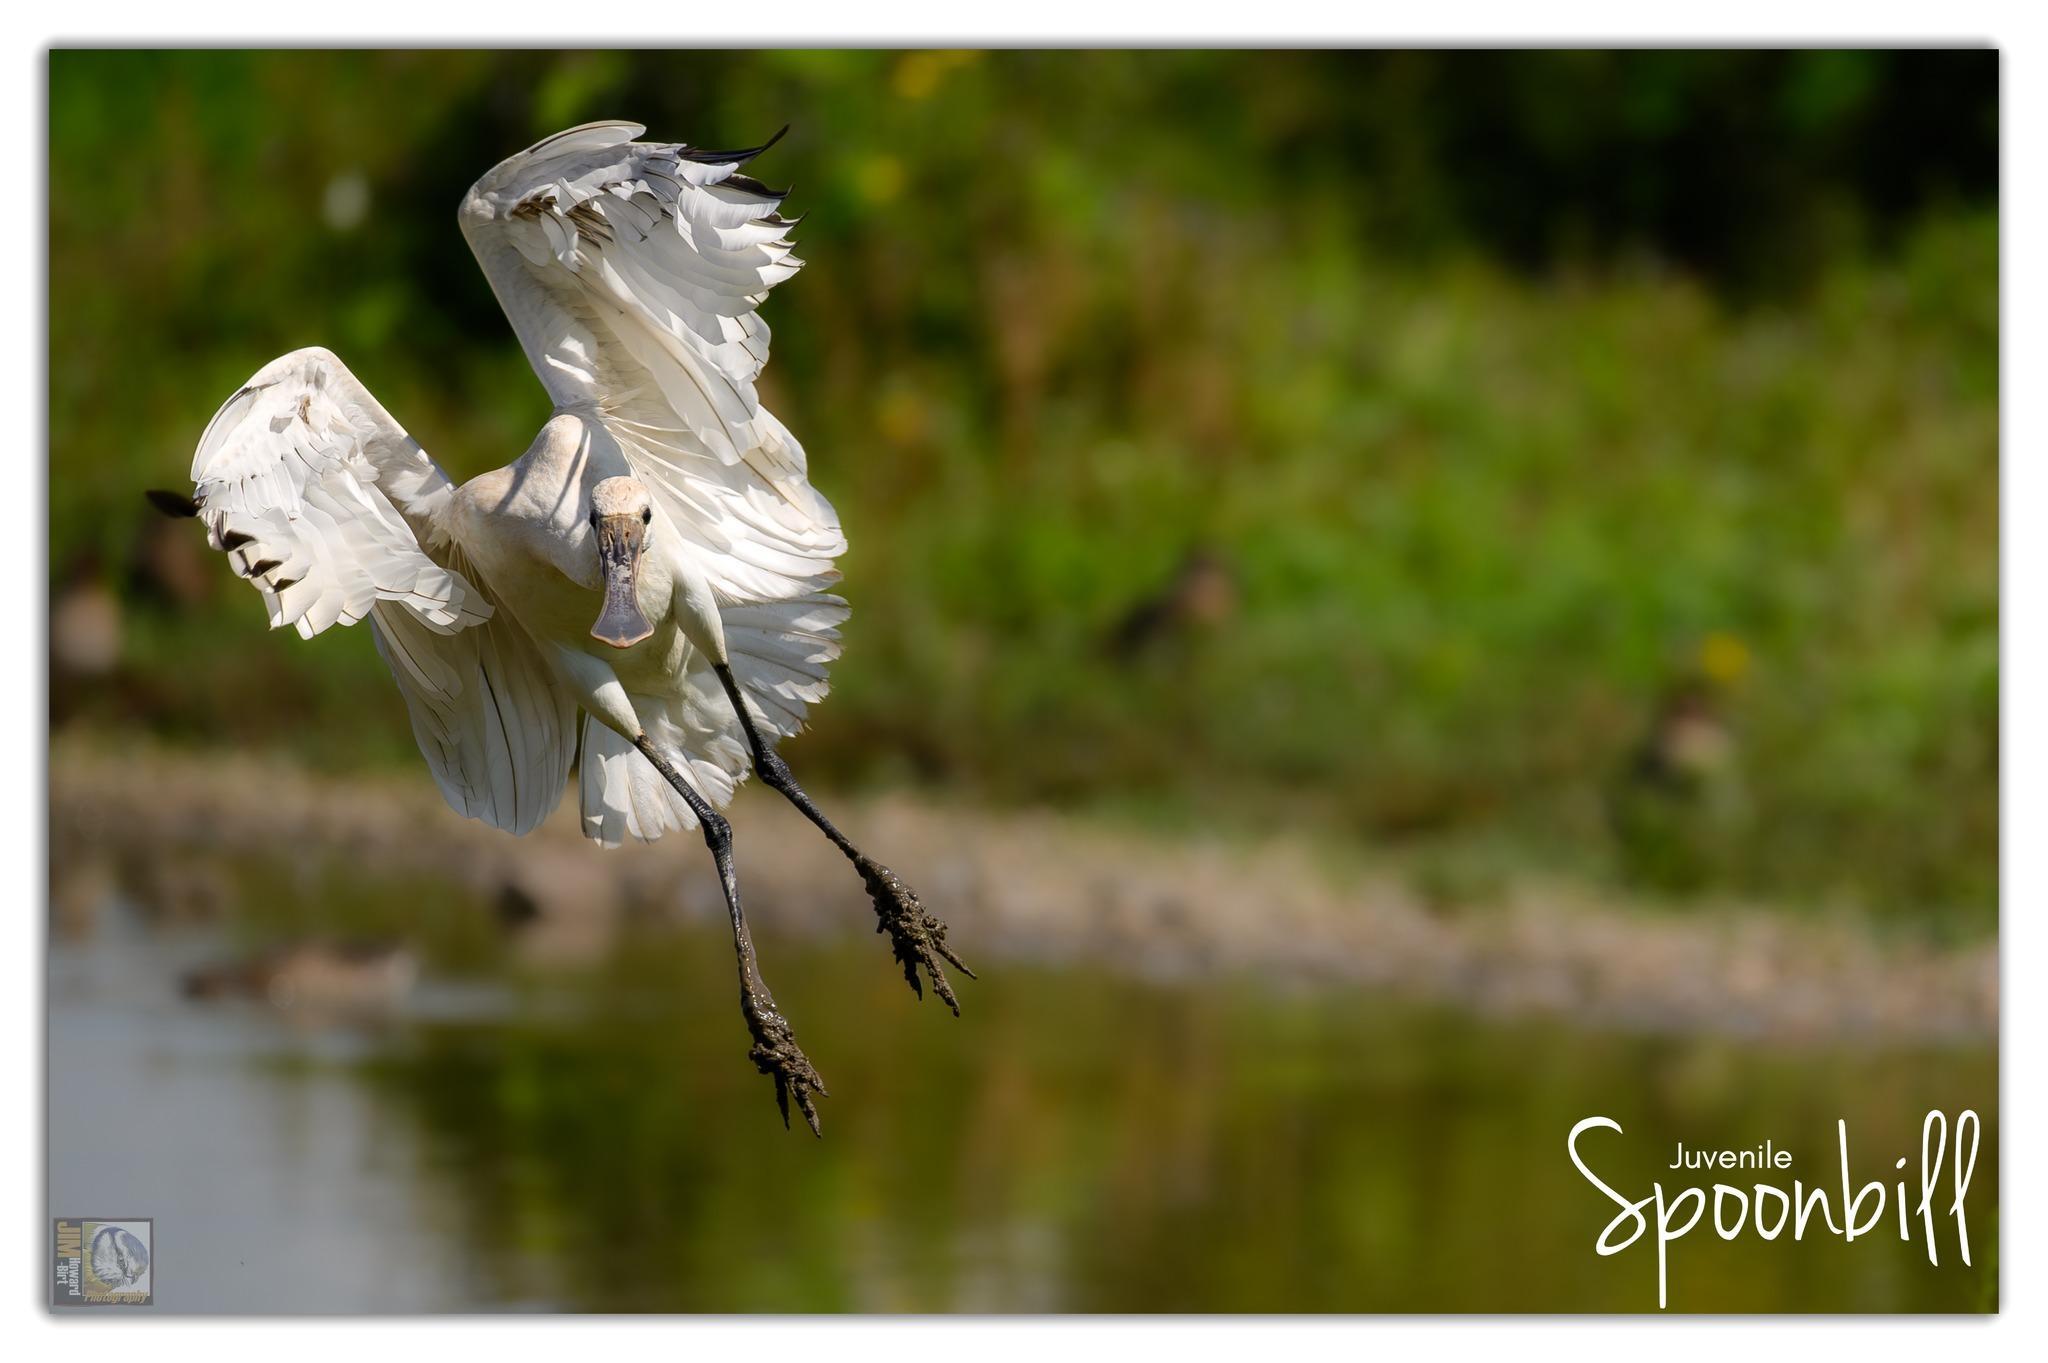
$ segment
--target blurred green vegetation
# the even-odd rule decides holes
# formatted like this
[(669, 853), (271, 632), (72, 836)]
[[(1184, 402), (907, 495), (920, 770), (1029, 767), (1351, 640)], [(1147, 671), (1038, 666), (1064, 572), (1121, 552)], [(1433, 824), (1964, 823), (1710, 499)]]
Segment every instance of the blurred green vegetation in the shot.
[[(795, 125), (756, 172), (793, 188), (807, 270), (767, 304), (777, 349), (763, 386), (847, 524), (848, 650), (814, 730), (790, 749), (799, 770), (840, 782), (915, 782), (992, 801), (1056, 801), (1216, 827), (1305, 826), (1409, 857), (1452, 898), (1528, 865), (1621, 877), (1659, 894), (1736, 892), (1797, 904), (1865, 903), (1932, 933), (1976, 935), (1996, 927), (1998, 626), (1996, 54), (1960, 53), (862, 53), (54, 53), (51, 58), (50, 531), (53, 597), (102, 581), (122, 604), (122, 661), (106, 675), (54, 677), (56, 721), (145, 728), (179, 742), (284, 745), (326, 765), (413, 760), (402, 708), (363, 631), (265, 636), (258, 603), (214, 561), (178, 589), (195, 533), (149, 520), (139, 490), (179, 484), (204, 421), (251, 371), (292, 346), (328, 344), (458, 479), (514, 458), (547, 406), (454, 226), (456, 200), (488, 165), (549, 131), (598, 117), (634, 117), (659, 137), (740, 146)], [(1221, 586), (1190, 586), (1192, 554)]]

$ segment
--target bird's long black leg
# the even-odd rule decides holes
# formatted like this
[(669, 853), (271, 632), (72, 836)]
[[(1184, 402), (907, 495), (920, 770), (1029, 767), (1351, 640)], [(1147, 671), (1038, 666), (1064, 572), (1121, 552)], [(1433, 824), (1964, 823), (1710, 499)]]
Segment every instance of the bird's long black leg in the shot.
[(821, 1079), (795, 1041), (791, 1027), (780, 1012), (758, 968), (756, 954), (741, 905), (729, 822), (710, 805), (644, 735), (635, 740), (636, 746), (686, 802), (698, 820), (715, 863), (731, 920), (739, 976), (742, 1011), (754, 1043), (750, 1056), (760, 1071), (775, 1080), (778, 1104), (786, 1127), (792, 1095), (815, 1136), (822, 1133), (812, 1094), (828, 1096)]
[(730, 667), (721, 663), (714, 667), (737, 714), (750, 747), (753, 764), (763, 782), (783, 795), (850, 859), (862, 877), (878, 915), (878, 931), (889, 934), (894, 954), (913, 990), (921, 999), (923, 988), (918, 972), (921, 966), (939, 997), (958, 1015), (958, 1001), (940, 963), (941, 957), (971, 979), (976, 976), (946, 944), (947, 925), (923, 908), (915, 892), (890, 869), (865, 854), (833, 824), (800, 785), (756, 724)]

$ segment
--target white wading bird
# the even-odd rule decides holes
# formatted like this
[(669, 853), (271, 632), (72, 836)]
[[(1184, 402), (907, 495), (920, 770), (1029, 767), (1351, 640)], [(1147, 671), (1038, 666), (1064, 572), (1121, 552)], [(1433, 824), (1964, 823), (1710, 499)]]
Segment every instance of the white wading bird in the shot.
[(912, 890), (838, 831), (799, 786), (773, 748), (825, 694), (846, 603), (825, 591), (845, 542), (834, 509), (808, 484), (804, 449), (755, 395), (770, 336), (756, 309), (771, 287), (797, 272), (776, 192), (736, 171), (763, 148), (723, 153), (638, 141), (641, 125), (605, 121), (560, 133), (497, 165), (461, 201), (460, 227), (556, 409), (518, 461), (457, 486), (331, 352), (303, 348), (266, 365), (218, 411), (201, 439), (191, 472), (208, 539), (263, 596), (273, 628), (290, 624), (304, 637), (365, 618), (408, 706), (416, 742), (454, 809), (523, 836), (554, 810), (578, 755), (583, 830), (605, 846), (701, 827), (729, 908), (752, 1060), (775, 1081), (785, 1124), (791, 1096), (815, 1132), (821, 1083), (759, 973), (741, 903), (725, 806), (751, 764), (855, 863), (914, 991), (920, 967), (957, 1014), (939, 957), (968, 973)]

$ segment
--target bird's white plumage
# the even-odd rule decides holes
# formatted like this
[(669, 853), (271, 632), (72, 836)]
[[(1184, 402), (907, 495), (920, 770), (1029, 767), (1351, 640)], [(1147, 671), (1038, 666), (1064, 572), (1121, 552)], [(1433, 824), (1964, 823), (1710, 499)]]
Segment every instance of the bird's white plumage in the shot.
[(617, 440), (638, 477), (652, 489), (722, 602), (731, 664), (763, 721), (784, 737), (801, 729), (806, 707), (826, 694), (825, 665), (835, 658), (846, 604), (826, 591), (845, 543), (835, 511), (809, 484), (803, 447), (760, 402), (753, 383), (769, 357), (770, 331), (756, 310), (768, 291), (800, 269), (778, 211), (782, 196), (737, 172), (737, 157), (634, 141), (644, 129), (633, 123), (598, 123), (562, 133), (500, 164), (473, 186), (460, 211), (461, 226), (543, 384), (560, 407), (590, 411)]
[[(460, 225), (559, 415), (598, 424), (661, 506), (661, 525), (691, 580), (706, 583), (729, 662), (759, 721), (781, 736), (801, 729), (807, 707), (824, 697), (846, 604), (826, 591), (845, 543), (832, 507), (809, 484), (803, 447), (759, 401), (754, 384), (768, 356), (769, 330), (755, 310), (770, 289), (797, 271), (776, 193), (737, 172), (746, 157), (636, 141), (639, 125), (609, 122), (571, 129), (499, 164), (464, 197)], [(596, 717), (585, 659), (563, 663), (578, 641), (553, 638), (524, 600), (492, 600), (518, 583), (479, 571), (480, 561), (506, 562), (503, 543), (463, 543), (450, 480), (331, 353), (306, 349), (272, 362), (222, 408), (202, 438), (192, 473), (210, 537), (265, 596), (273, 626), (292, 624), (303, 635), (366, 618), (407, 704), (417, 742), (450, 806), (520, 834), (554, 809), (580, 751), (584, 831), (607, 846), (695, 825), (687, 806), (609, 718)], [(631, 689), (631, 715), (707, 799), (723, 806), (747, 770), (746, 744), (703, 651), (684, 648), (658, 686)]]
[[(622, 735), (588, 715), (584, 721), (579, 794), (585, 835), (607, 847), (617, 847), (628, 837), (651, 842), (670, 830), (695, 828), (696, 819), (682, 798)], [(649, 735), (665, 751), (683, 754), (685, 774), (697, 790), (716, 805), (724, 807), (748, 768), (745, 744), (722, 717), (730, 717), (730, 708), (709, 673), (700, 673), (690, 680), (684, 697), (634, 696), (635, 709), (647, 726)]]
[[(446, 801), (458, 812), (521, 835), (538, 826), (558, 805), (577, 751), (576, 703), (552, 675), (539, 648), (517, 621), (503, 614), (452, 635), (435, 635), (408, 615), (380, 605), (371, 611), (372, 635), (405, 700), (415, 739)], [(460, 564), (460, 551), (451, 547), (450, 556)]]
[(471, 583), (430, 558), (415, 530), (429, 525), (453, 488), (443, 472), (330, 353), (317, 349), (294, 352), (263, 368), (215, 414), (196, 451), (191, 475), (211, 541), (263, 595), (274, 627), (292, 625), (307, 639), (336, 623), (354, 624), (380, 600), (400, 605), (431, 629), (445, 634), (487, 620), (492, 608)]
[(560, 407), (591, 409), (624, 448), (639, 477), (657, 492), (723, 599), (758, 603), (814, 594), (831, 580), (833, 561), (845, 548), (836, 513), (809, 484), (803, 447), (759, 401), (753, 384), (769, 354), (770, 330), (755, 310), (771, 288), (800, 269), (777, 210), (782, 196), (743, 176), (729, 157), (694, 158), (689, 148), (636, 142), (640, 125), (610, 122), (572, 130), (507, 160), (484, 177), (463, 201), (461, 226), (543, 384)]

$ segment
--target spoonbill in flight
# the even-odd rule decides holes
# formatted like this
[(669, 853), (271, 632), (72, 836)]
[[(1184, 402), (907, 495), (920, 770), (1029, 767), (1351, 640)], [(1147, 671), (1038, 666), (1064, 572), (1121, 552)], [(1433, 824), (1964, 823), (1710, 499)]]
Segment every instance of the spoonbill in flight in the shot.
[(847, 605), (827, 590), (845, 543), (834, 509), (809, 483), (803, 447), (759, 402), (754, 384), (769, 354), (769, 329), (755, 311), (771, 288), (797, 271), (777, 193), (738, 171), (766, 146), (728, 153), (639, 141), (641, 125), (603, 121), (564, 131), (504, 161), (471, 187), (458, 212), (462, 230), (555, 410), (517, 461), (457, 486), (330, 351), (304, 348), (270, 362), (220, 408), (198, 443), (189, 511), (265, 602), (272, 627), (293, 626), (303, 638), (365, 619), (407, 705), (416, 741), (445, 798), (456, 811), (523, 836), (555, 809), (578, 754), (583, 831), (606, 847), (698, 827), (713, 856), (730, 916), (752, 1061), (774, 1081), (785, 1125), (792, 1097), (815, 1133), (821, 1082), (761, 975), (743, 912), (726, 805), (750, 766), (854, 862), (911, 987), (922, 997), (919, 970), (958, 1014), (940, 957), (970, 975), (912, 889), (838, 830), (796, 781), (774, 748), (824, 695)]

